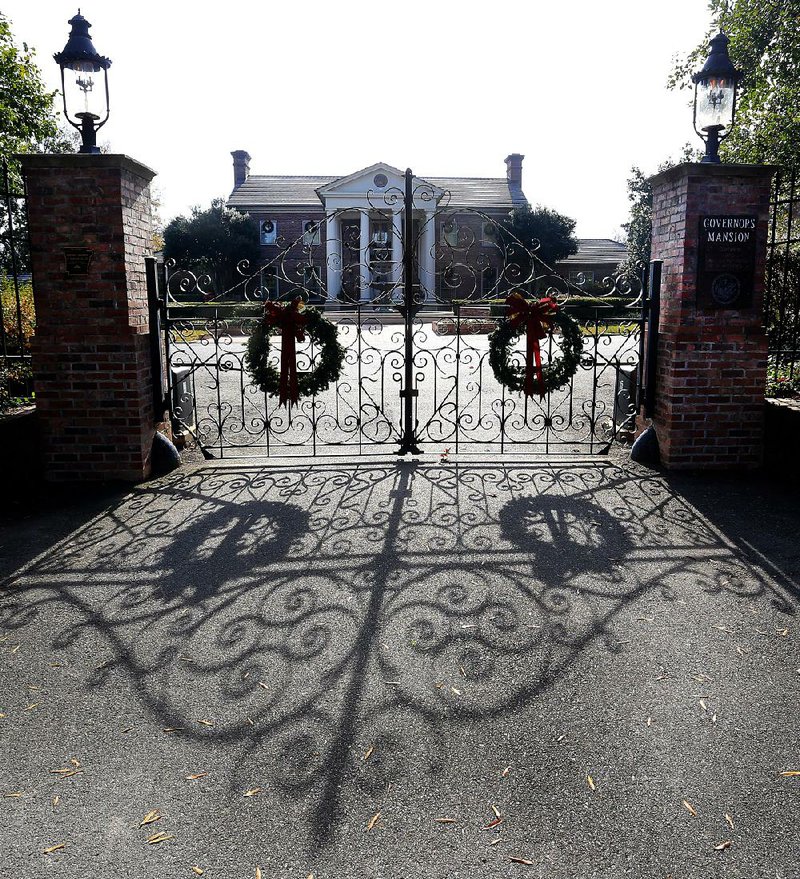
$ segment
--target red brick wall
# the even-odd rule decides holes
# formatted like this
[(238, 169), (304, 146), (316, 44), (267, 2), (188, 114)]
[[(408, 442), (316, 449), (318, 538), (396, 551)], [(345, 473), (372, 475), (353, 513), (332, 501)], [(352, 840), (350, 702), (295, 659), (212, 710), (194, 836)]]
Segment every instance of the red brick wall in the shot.
[[(150, 253), (152, 227), (149, 184), (155, 173), (126, 157), (115, 155), (24, 156), (23, 168), (26, 184), (37, 327), (32, 349), (35, 390), (46, 478), (55, 481), (96, 480), (141, 480), (149, 475), (154, 423), (144, 256)], [(69, 248), (85, 248), (93, 252), (87, 274), (67, 274), (65, 252)]]
[[(761, 166), (685, 164), (653, 177), (653, 259), (663, 259), (655, 414), (653, 418), (663, 463), (670, 469), (755, 467), (761, 464), (763, 443), (764, 395), (766, 376), (766, 339), (763, 329), (763, 297), (770, 186), (773, 169)], [(752, 307), (726, 310), (697, 307), (696, 284), (699, 219), (702, 214), (749, 214), (758, 217), (756, 237), (756, 277)]]

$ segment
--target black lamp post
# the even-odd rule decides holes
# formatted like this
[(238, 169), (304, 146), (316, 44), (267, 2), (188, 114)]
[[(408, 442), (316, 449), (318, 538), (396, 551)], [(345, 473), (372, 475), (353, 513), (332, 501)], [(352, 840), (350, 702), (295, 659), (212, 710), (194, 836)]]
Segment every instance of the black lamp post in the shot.
[[(108, 70), (111, 60), (98, 54), (89, 35), (90, 24), (79, 12), (70, 21), (71, 31), (66, 45), (62, 51), (54, 55), (54, 59), (60, 65), (64, 114), (68, 122), (82, 133), (82, 143), (79, 153), (100, 153), (96, 143), (96, 134), (109, 118)], [(74, 113), (75, 122), (69, 115), (67, 97), (67, 85), (72, 94), (82, 93), (82, 109)], [(104, 77), (105, 107), (95, 91), (95, 77), (102, 69)]]
[(693, 120), (695, 130), (706, 145), (706, 152), (701, 163), (721, 163), (718, 151), (720, 142), (730, 133), (734, 119), (738, 86), (743, 74), (733, 66), (728, 54), (729, 38), (721, 31), (709, 44), (710, 52), (702, 70), (692, 76), (695, 87)]

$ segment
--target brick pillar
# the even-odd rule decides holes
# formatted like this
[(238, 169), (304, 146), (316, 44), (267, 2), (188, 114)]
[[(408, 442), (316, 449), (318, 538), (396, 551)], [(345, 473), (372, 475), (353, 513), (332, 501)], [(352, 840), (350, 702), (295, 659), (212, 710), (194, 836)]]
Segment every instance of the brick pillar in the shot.
[(118, 480), (137, 481), (150, 475), (151, 451), (155, 428), (149, 342), (148, 309), (144, 257), (150, 253), (152, 225), (149, 184), (156, 173), (125, 155), (30, 155), (20, 157), (25, 178), (37, 325), (32, 351), (36, 404), (41, 433), (45, 478), (54, 481)]
[[(655, 411), (652, 421), (658, 437), (661, 459), (667, 469), (752, 468), (760, 465), (762, 457), (767, 345), (763, 325), (763, 297), (771, 179), (775, 168), (749, 165), (683, 164), (653, 176), (653, 259), (663, 260)], [(707, 243), (700, 253), (701, 221), (707, 231), (712, 220), (716, 229), (725, 232), (746, 230), (754, 217), (753, 240), (742, 239), (726, 257), (718, 248), (712, 256)], [(711, 283), (717, 275), (706, 272), (698, 283), (698, 269), (711, 266), (728, 278), (727, 291), (741, 291), (732, 303), (725, 302), (724, 288)], [(752, 266), (752, 281), (741, 271), (743, 264)]]

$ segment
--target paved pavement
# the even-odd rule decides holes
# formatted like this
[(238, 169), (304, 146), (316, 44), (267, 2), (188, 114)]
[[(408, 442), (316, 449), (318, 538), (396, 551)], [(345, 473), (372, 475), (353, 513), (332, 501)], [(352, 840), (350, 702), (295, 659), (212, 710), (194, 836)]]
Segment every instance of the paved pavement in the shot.
[(273, 877), (292, 879), (523, 877), (795, 877), (800, 875), (800, 775), (781, 774), (800, 770), (800, 658), (797, 623), (800, 517), (796, 490), (751, 478), (663, 477), (617, 459), (586, 462), (281, 463), (190, 467), (136, 488), (57, 504), (3, 528), (0, 561), (0, 801), (3, 811), (1, 877), (194, 877)]

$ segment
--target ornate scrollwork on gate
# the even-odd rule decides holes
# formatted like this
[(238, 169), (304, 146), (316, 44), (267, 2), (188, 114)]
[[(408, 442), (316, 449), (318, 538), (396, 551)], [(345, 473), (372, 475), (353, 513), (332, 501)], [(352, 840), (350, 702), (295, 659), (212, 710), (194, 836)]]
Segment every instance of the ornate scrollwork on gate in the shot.
[[(279, 237), (262, 264), (239, 263), (236, 283), (221, 292), (209, 274), (196, 274), (172, 264), (166, 266), (167, 327), (170, 365), (181, 374), (173, 383), (173, 416), (216, 456), (348, 449), (367, 453), (401, 441), (404, 450), (463, 451), (594, 452), (604, 450), (615, 437), (629, 428), (634, 410), (644, 294), (643, 275), (611, 275), (596, 283), (582, 275), (568, 281), (540, 259), (538, 242), (522, 242), (509, 230), (503, 210), (483, 211), (456, 205), (450, 193), (415, 177), (408, 193), (396, 187), (369, 191), (362, 207), (332, 211), (317, 222), (324, 234)], [(245, 345), (266, 300), (290, 300), (298, 296), (319, 307), (338, 324), (340, 340), (346, 350), (345, 369), (336, 385), (287, 412), (251, 385), (244, 368)], [(568, 386), (539, 399), (510, 394), (495, 381), (488, 360), (488, 335), (505, 312), (505, 298), (515, 289), (531, 296), (551, 296), (583, 325), (584, 349), (579, 371)], [(318, 354), (310, 343), (299, 348), (299, 369), (311, 369)], [(549, 337), (543, 351), (545, 358), (559, 355), (558, 338)]]

